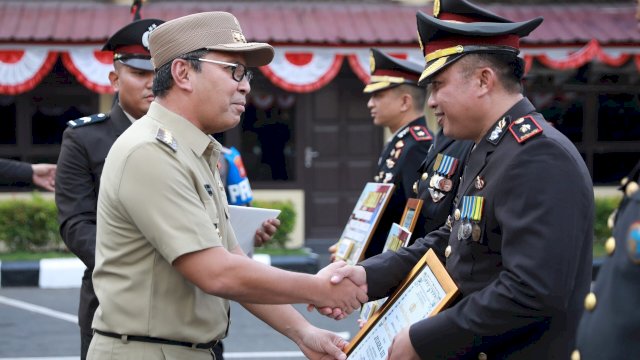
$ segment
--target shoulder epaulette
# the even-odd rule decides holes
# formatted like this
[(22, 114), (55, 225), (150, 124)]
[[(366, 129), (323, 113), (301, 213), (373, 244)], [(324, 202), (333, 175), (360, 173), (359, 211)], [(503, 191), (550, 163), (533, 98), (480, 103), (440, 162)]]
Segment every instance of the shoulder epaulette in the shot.
[(431, 135), (425, 126), (421, 126), (417, 125), (415, 126), (411, 126), (409, 131), (415, 140), (419, 141), (423, 141), (432, 140), (432, 136)]
[(509, 127), (509, 130), (514, 137), (518, 143), (523, 143), (529, 139), (538, 135), (544, 132), (542, 128), (531, 115), (527, 115), (516, 120), (511, 123)]
[(109, 115), (103, 113), (99, 113), (93, 115), (82, 117), (78, 119), (69, 121), (67, 123), (68, 127), (75, 128), (83, 126), (102, 122), (109, 118)]
[(157, 132), (156, 139), (173, 150), (175, 152), (177, 152), (177, 149), (178, 145), (176, 140), (171, 133), (167, 130), (163, 128), (159, 128)]

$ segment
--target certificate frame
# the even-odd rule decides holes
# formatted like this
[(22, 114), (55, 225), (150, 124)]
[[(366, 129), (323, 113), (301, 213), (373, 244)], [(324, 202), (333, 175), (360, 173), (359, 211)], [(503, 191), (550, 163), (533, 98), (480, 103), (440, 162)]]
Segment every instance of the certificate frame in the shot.
[[(432, 249), (430, 249), (412, 269), (407, 277), (402, 281), (400, 285), (379, 310), (374, 313), (373, 315), (354, 337), (345, 350), (348, 358), (356, 352), (370, 340), (368, 336), (380, 327), (385, 325), (380, 321), (385, 318), (393, 310), (398, 312), (397, 307), (402, 306), (399, 302), (407, 290), (412, 290), (411, 286), (417, 278), (427, 270), (431, 271), (436, 279), (439, 286), (444, 294), (438, 301), (436, 306), (425, 316), (421, 319), (431, 317), (442, 311), (456, 298), (459, 293), (458, 289), (454, 282)], [(386, 359), (386, 347), (384, 351), (380, 359)], [(365, 358), (373, 360), (369, 355)], [(390, 330), (386, 326), (384, 331)], [(396, 337), (397, 332), (391, 336)], [(397, 329), (398, 333), (402, 329)], [(411, 324), (404, 324), (407, 326)]]
[(413, 232), (418, 220), (423, 204), (423, 200), (415, 198), (408, 199), (400, 221), (399, 225), (409, 230), (409, 232)]
[(342, 251), (336, 251), (336, 260), (343, 260), (349, 264), (353, 265), (361, 261), (381, 218), (395, 189), (395, 185), (391, 183), (379, 183), (369, 182), (365, 186), (357, 202), (341, 235), (337, 244), (337, 248)]

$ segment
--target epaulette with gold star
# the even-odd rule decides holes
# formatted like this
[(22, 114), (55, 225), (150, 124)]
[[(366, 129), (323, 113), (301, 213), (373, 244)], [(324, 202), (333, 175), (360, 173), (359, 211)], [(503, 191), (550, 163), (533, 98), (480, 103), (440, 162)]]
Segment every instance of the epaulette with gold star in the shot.
[(167, 130), (163, 128), (159, 128), (157, 132), (156, 139), (170, 148), (175, 152), (177, 152), (177, 146), (178, 148), (177, 142), (171, 133)]
[(93, 115), (82, 117), (78, 119), (69, 121), (67, 123), (68, 127), (75, 128), (87, 125), (99, 123), (104, 121), (109, 118), (109, 115), (103, 113), (99, 113)]
[(519, 118), (511, 123), (509, 127), (509, 130), (512, 134), (518, 143), (523, 143), (529, 139), (542, 133), (543, 129), (541, 127), (532, 116), (529, 115), (524, 117)]
[(415, 126), (411, 126), (410, 128), (410, 132), (416, 141), (423, 141), (432, 140), (432, 136), (431, 135), (425, 126), (421, 126), (417, 125)]

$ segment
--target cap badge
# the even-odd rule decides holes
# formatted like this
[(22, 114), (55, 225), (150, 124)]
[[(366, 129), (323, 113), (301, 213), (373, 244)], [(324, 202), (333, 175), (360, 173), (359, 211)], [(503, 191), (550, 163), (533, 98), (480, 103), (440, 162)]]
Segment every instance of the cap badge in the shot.
[(232, 31), (232, 34), (234, 42), (239, 43), (246, 43), (246, 40), (243, 34), (239, 32), (235, 31)]
[(153, 24), (147, 28), (149, 29), (144, 33), (143, 34), (141, 40), (142, 45), (148, 50), (149, 50), (149, 37), (152, 31), (156, 29), (157, 28), (157, 24)]
[(424, 53), (424, 48), (421, 38), (419, 31), (418, 32), (418, 40), (421, 51)]
[(370, 73), (373, 73), (375, 70), (375, 59), (373, 55), (373, 51), (372, 53), (371, 51), (369, 61), (370, 69)]

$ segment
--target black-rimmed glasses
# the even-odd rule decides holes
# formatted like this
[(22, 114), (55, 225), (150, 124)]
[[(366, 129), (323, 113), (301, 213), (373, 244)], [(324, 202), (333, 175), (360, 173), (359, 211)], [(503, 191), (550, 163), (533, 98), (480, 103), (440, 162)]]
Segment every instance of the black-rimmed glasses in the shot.
[(231, 73), (232, 77), (236, 82), (240, 82), (246, 77), (249, 83), (253, 77), (253, 72), (247, 69), (245, 65), (214, 60), (202, 58), (196, 58), (195, 60), (226, 66), (226, 68), (231, 69)]

